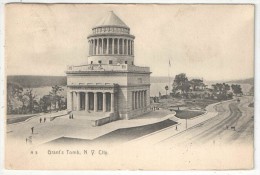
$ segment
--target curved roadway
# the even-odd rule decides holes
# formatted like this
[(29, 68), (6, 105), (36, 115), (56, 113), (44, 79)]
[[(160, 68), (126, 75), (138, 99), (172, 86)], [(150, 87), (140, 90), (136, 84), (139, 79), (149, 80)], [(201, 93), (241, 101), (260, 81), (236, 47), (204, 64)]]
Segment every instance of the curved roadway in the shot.
[(195, 126), (191, 128), (186, 131), (168, 138), (157, 143), (157, 145), (165, 144), (175, 146), (175, 145), (192, 144), (203, 144), (207, 143), (220, 144), (229, 144), (236, 143), (253, 144), (254, 119), (253, 118), (254, 113), (254, 108), (248, 107), (249, 104), (253, 101), (253, 97), (242, 97), (240, 102), (234, 101), (224, 102), (219, 104), (215, 106), (215, 109), (218, 113), (218, 115), (207, 121)]

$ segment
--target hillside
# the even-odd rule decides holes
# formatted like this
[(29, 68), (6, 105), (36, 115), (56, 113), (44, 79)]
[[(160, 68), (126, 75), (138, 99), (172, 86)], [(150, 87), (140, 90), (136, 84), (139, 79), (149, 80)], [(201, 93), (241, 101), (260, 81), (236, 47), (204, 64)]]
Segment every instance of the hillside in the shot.
[[(15, 83), (20, 85), (25, 88), (31, 87), (32, 88), (42, 87), (49, 86), (57, 85), (62, 86), (66, 86), (67, 80), (66, 81), (66, 76), (39, 76), (21, 75), (13, 75), (11, 76), (7, 76), (7, 82), (10, 83)], [(168, 83), (169, 81), (168, 77), (151, 77), (151, 83)], [(171, 79), (171, 81), (172, 83), (173, 79)]]
[(226, 83), (240, 84), (247, 84), (254, 85), (254, 78), (247, 78), (249, 79), (235, 80), (229, 81)]
[(14, 83), (18, 84), (23, 87), (26, 88), (33, 88), (49, 86), (57, 85), (62, 86), (66, 86), (67, 82), (67, 80), (65, 76), (37, 76), (23, 75), (19, 76), (14, 75), (16, 76), (7, 76), (7, 83)]
[[(12, 76), (8, 76), (7, 78), (7, 82), (10, 83), (15, 83), (19, 84), (23, 87), (26, 88), (30, 87), (33, 88), (49, 86), (57, 85), (62, 86), (66, 86), (67, 82), (66, 76), (36, 76), (24, 75), (18, 76), (14, 75)], [(169, 78), (164, 76), (160, 77), (159, 76), (155, 77), (152, 76), (150, 80), (152, 85), (153, 84), (162, 83), (163, 85), (169, 83)], [(225, 83), (232, 84), (248, 84), (252, 85), (254, 84), (254, 80), (253, 78), (249, 78), (249, 79), (236, 80), (228, 81)], [(217, 81), (206, 81), (204, 82), (209, 85), (219, 82)], [(173, 82), (173, 78), (170, 78), (170, 82), (172, 83)], [(218, 81), (221, 82), (225, 82), (223, 81)]]

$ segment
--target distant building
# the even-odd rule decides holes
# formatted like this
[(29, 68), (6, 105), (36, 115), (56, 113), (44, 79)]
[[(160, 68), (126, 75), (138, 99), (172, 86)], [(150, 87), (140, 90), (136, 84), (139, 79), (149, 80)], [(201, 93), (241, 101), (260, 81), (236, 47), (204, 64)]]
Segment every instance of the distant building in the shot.
[(136, 117), (147, 112), (150, 108), (150, 71), (149, 67), (139, 67), (134, 64), (134, 42), (135, 36), (130, 33), (130, 28), (112, 11), (99, 22), (96, 26), (92, 28), (92, 34), (88, 35), (89, 53), (86, 65), (68, 66), (66, 73), (67, 75), (67, 82), (68, 92), (67, 106), (68, 110), (73, 111), (81, 116), (96, 115), (109, 116), (113, 115), (115, 119), (128, 119)]

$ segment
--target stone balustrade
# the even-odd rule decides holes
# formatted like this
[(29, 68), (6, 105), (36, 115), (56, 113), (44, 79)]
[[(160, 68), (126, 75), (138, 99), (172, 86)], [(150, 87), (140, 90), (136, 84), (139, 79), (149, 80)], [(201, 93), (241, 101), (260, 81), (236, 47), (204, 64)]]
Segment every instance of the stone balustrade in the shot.
[(150, 68), (148, 67), (142, 67), (131, 65), (124, 64), (114, 65), (109, 65), (95, 64), (91, 64), (93, 65), (88, 65), (72, 66), (74, 65), (67, 66), (67, 73), (87, 72), (100, 71), (116, 71), (123, 72), (121, 71), (130, 72), (149, 72), (150, 70)]

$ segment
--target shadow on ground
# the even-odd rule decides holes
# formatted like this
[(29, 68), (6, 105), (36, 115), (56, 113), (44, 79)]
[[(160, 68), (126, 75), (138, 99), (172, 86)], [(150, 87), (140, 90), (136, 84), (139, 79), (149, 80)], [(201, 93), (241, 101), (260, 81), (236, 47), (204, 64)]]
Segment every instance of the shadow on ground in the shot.
[(98, 144), (113, 146), (114, 145), (129, 141), (160, 130), (176, 124), (177, 123), (169, 119), (167, 119), (167, 120), (153, 124), (135, 127), (130, 128), (118, 129), (95, 139), (91, 140), (73, 138), (63, 137), (53, 140), (47, 143), (45, 143), (45, 145), (49, 145), (62, 146), (71, 145), (92, 146)]

